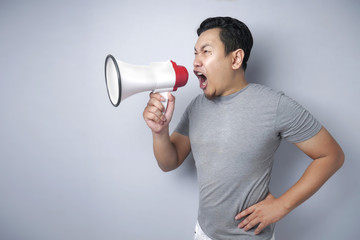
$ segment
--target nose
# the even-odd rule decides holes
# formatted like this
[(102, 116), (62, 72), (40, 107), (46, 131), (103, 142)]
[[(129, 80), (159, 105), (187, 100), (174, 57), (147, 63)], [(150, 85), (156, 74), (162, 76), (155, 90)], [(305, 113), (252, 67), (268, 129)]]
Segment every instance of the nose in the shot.
[(200, 56), (199, 55), (201, 54), (195, 54), (195, 57), (193, 63), (194, 68), (199, 67), (203, 64), (202, 63)]

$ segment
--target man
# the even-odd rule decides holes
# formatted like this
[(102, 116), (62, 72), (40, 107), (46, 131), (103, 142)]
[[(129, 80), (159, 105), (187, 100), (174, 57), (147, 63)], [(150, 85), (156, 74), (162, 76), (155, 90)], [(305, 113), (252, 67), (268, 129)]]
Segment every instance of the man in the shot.
[[(199, 187), (199, 212), (195, 239), (212, 239), (216, 240), (231, 239), (243, 240), (250, 239), (273, 239), (274, 224), (317, 191), (344, 163), (344, 155), (340, 147), (324, 127), (307, 111), (300, 105), (282, 93), (258, 84), (249, 84), (245, 79), (245, 72), (253, 41), (250, 31), (244, 23), (229, 17), (207, 18), (198, 29), (198, 39), (195, 45), (194, 73), (198, 78), (203, 93), (194, 99), (189, 105), (175, 131), (169, 136), (169, 125), (174, 109), (175, 98), (170, 94), (167, 112), (163, 114), (162, 97), (158, 94), (150, 94), (150, 99), (143, 116), (153, 135), (154, 153), (160, 168), (164, 171), (170, 171), (180, 166), (192, 150), (197, 170)], [(283, 138), (293, 143), (313, 160), (297, 183), (277, 199), (268, 190), (274, 154)]]

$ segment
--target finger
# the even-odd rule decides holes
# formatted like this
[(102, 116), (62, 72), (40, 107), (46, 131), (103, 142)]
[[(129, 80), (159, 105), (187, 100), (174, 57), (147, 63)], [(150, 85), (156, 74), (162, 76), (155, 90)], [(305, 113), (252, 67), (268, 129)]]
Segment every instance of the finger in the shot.
[(151, 92), (149, 95), (151, 99), (154, 98), (161, 102), (162, 101), (166, 100), (165, 99), (160, 93), (155, 93)]
[(251, 229), (256, 226), (256, 225), (260, 223), (259, 219), (257, 218), (254, 219), (247, 224), (243, 229), (245, 231), (247, 231)]
[(252, 206), (248, 208), (236, 215), (235, 220), (238, 220), (248, 215), (249, 215), (254, 212), (255, 208), (256, 207)]
[(174, 112), (175, 104), (175, 97), (170, 93), (168, 93), (168, 103), (167, 108), (165, 114), (166, 119), (171, 120), (173, 112)]
[(162, 125), (166, 122), (160, 119), (162, 118), (160, 118), (154, 114), (152, 113), (148, 113), (144, 118), (146, 122), (153, 122), (153, 123)]
[(159, 111), (163, 112), (164, 111), (164, 107), (162, 103), (156, 98), (151, 98), (148, 103), (148, 106), (153, 106), (159, 109)]
[(255, 214), (256, 213), (253, 213), (251, 214), (242, 221), (240, 223), (238, 226), (239, 228), (243, 228), (245, 227), (257, 217)]
[(151, 104), (150, 104), (146, 106), (144, 110), (144, 112), (149, 112), (159, 115), (159, 118), (160, 116), (162, 112), (161, 113), (161, 108), (159, 109), (160, 108)]
[(163, 122), (167, 120), (160, 110), (156, 107), (152, 106), (149, 106), (145, 108), (144, 113), (144, 119), (147, 120), (151, 120), (157, 122)]
[(170, 102), (174, 102), (175, 100), (175, 96), (173, 95), (169, 92), (168, 93), (168, 99)]
[(267, 225), (264, 223), (260, 223), (259, 225), (254, 232), (255, 235), (259, 234)]

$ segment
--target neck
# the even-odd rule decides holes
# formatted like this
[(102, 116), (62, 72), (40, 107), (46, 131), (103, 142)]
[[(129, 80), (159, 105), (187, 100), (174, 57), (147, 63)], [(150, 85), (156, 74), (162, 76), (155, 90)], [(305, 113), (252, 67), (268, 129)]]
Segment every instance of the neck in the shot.
[(239, 91), (248, 85), (248, 83), (245, 78), (245, 75), (243, 70), (240, 71), (235, 73), (231, 81), (231, 85), (229, 87), (222, 95), (223, 96), (229, 95)]

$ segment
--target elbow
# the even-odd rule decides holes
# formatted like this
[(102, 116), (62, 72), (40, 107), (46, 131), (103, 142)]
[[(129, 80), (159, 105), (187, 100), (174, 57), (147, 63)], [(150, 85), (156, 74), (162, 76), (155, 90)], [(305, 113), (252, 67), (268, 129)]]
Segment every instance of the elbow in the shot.
[(335, 172), (340, 169), (343, 165), (345, 161), (345, 155), (342, 149), (338, 144), (337, 147), (333, 149), (332, 153), (328, 155), (332, 161), (332, 167)]
[(345, 161), (345, 155), (342, 149), (340, 149), (337, 155), (337, 166), (339, 170), (343, 165)]
[(160, 167), (161, 170), (166, 173), (167, 172), (169, 172), (175, 169), (169, 168)]
[(169, 172), (177, 168), (177, 166), (173, 166), (160, 164), (158, 163), (159, 168), (164, 172)]
[(329, 155), (329, 159), (331, 159), (332, 170), (334, 173), (340, 169), (343, 165), (345, 161), (345, 155), (341, 148), (339, 148), (331, 155)]
[(164, 172), (168, 172), (172, 171), (172, 169), (164, 167), (159, 165), (160, 169)]

